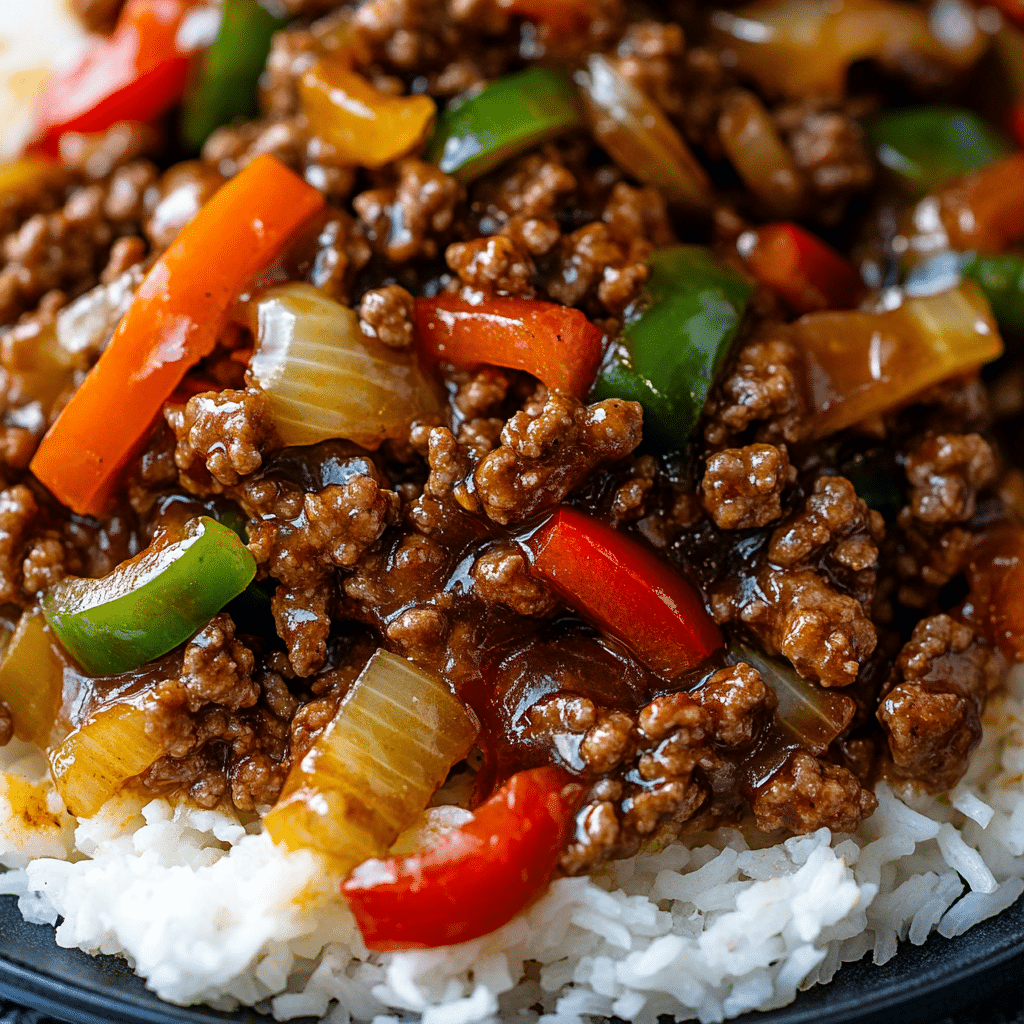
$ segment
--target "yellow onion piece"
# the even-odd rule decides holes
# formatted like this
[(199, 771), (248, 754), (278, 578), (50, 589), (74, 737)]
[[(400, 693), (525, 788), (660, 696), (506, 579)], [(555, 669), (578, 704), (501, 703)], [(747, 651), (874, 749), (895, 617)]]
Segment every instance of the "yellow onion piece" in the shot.
[(910, 59), (935, 61), (959, 71), (969, 68), (983, 53), (989, 41), (978, 25), (973, 8), (963, 0), (946, 0), (933, 6), (931, 13), (898, 0), (756, 0), (750, 5), (730, 11), (715, 11), (712, 16), (713, 41), (722, 48), (730, 64), (771, 94), (795, 97), (843, 95), (847, 71), (854, 62), (870, 58), (897, 72), (901, 61)]
[(127, 782), (149, 768), (164, 752), (163, 745), (146, 735), (144, 710), (126, 702), (117, 702), (92, 715), (49, 751), (51, 772), (58, 792), (70, 812), (77, 817), (90, 817)]
[(813, 433), (817, 438), (901, 407), (921, 392), (945, 380), (974, 369), (1000, 356), (1004, 346), (987, 300), (974, 282), (964, 280), (957, 287), (937, 294), (905, 298), (894, 308), (879, 311), (825, 312), (807, 314), (787, 327), (791, 337), (803, 352), (807, 367), (809, 397), (814, 420)]
[(384, 855), (402, 832), (415, 823), (453, 764), (465, 757), (476, 737), (478, 723), (443, 683), (395, 654), (380, 650), (372, 657), (330, 723), (303, 758), (292, 767), (278, 802), (263, 820), (272, 839), (293, 849), (309, 848), (321, 852), (339, 874), (345, 874), (367, 858)]
[(386, 437), (398, 435), (415, 417), (440, 411), (437, 397), (410, 351), (397, 351), (362, 333), (356, 313), (309, 285), (294, 282), (270, 290), (249, 307), (250, 322), (258, 341), (248, 370), (251, 381), (265, 391), (280, 439), (285, 446), (306, 445), (335, 437), (351, 440), (374, 450)]
[(317, 61), (301, 76), (299, 87), (301, 104), (314, 134), (330, 143), (335, 149), (334, 158), (341, 163), (370, 168), (379, 168), (419, 148), (430, 135), (436, 115), (435, 102), (426, 95), (395, 96), (380, 92), (364, 78), (350, 69), (346, 59), (323, 58)]
[(625, 78), (608, 58), (600, 54), (592, 54), (586, 68), (576, 73), (575, 80), (580, 87), (584, 108), (597, 141), (624, 170), (643, 183), (660, 189), (669, 201), (688, 208), (704, 209), (711, 205), (712, 187), (707, 174), (676, 129), (658, 107), (636, 86)]
[(791, 216), (800, 206), (804, 190), (802, 178), (790, 152), (781, 139), (770, 115), (760, 100), (748, 90), (735, 90), (725, 98), (718, 126), (719, 136), (727, 156), (749, 189), (765, 204), (767, 211), (776, 216)]
[(41, 611), (37, 608), (22, 614), (0, 665), (0, 700), (11, 712), (16, 737), (46, 749), (61, 705), (63, 681), (63, 663), (52, 646), (51, 635)]

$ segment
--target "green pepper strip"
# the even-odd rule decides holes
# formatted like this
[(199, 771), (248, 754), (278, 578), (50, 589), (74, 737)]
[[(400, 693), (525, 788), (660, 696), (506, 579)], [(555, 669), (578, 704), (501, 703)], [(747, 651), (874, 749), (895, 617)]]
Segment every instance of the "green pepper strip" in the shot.
[(256, 573), (255, 560), (233, 530), (206, 516), (189, 521), (179, 537), (168, 543), (156, 543), (100, 580), (67, 577), (48, 591), (43, 600), (43, 612), (56, 637), (85, 670), (96, 675), (112, 675), (134, 669), (166, 653), (189, 638), (230, 601), (243, 592)]
[(197, 78), (185, 97), (180, 125), (181, 142), (191, 151), (198, 151), (211, 133), (217, 128), (235, 120), (254, 117), (258, 113), (257, 86), (269, 53), (273, 33), (286, 24), (287, 18), (273, 13), (258, 0), (223, 0), (221, 25), (217, 37), (204, 56)]
[(910, 192), (924, 195), (942, 183), (1014, 152), (1015, 148), (1010, 140), (969, 110), (948, 106), (924, 106), (892, 111), (876, 118), (869, 127), (880, 162), (894, 173), (903, 186)]
[(443, 172), (466, 182), (481, 176), (507, 160), (561, 134), (585, 127), (576, 87), (570, 77), (562, 71), (538, 66), (498, 80), (474, 97), (442, 113), (427, 152), (427, 159), (436, 163)]
[(616, 397), (639, 402), (644, 408), (644, 437), (649, 446), (665, 451), (684, 448), (699, 417), (715, 377), (738, 328), (755, 285), (738, 275), (701, 246), (681, 245), (657, 251), (650, 261), (651, 275), (643, 295), (628, 319), (618, 346), (613, 346), (611, 359), (603, 367), (592, 396), (593, 401)]

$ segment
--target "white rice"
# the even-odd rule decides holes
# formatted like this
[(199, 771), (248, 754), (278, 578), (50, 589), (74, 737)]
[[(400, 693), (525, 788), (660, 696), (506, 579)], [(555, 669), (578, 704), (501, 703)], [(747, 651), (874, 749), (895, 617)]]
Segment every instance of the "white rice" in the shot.
[[(992, 701), (985, 717), (985, 737), (967, 776), (948, 796), (938, 798), (878, 785), (879, 810), (852, 837), (821, 831), (766, 847), (766, 837), (729, 829), (611, 865), (594, 877), (557, 880), (539, 902), (493, 935), (447, 949), (379, 955), (367, 953), (349, 912), (311, 855), (286, 853), (230, 815), (154, 800), (143, 806), (126, 798), (112, 801), (95, 818), (75, 824), (61, 812), (39, 756), (17, 742), (0, 751), (0, 865), (0, 892), (14, 893), (27, 920), (56, 924), (60, 945), (123, 955), (161, 998), (181, 1004), (205, 1002), (223, 1010), (251, 1004), (281, 1020), (311, 1014), (337, 1024), (366, 1020), (384, 1024), (417, 1015), (426, 1024), (469, 1024), (496, 1020), (575, 1024), (595, 1015), (653, 1024), (661, 1014), (710, 1022), (787, 1004), (801, 989), (830, 980), (841, 963), (871, 954), (880, 965), (896, 954), (900, 940), (920, 944), (934, 931), (950, 938), (1008, 907), (1024, 890), (1024, 669), (1016, 669), (1005, 694)], [(27, 792), (12, 776), (36, 784), (37, 807), (48, 801), (51, 817), (15, 814), (7, 795)]]

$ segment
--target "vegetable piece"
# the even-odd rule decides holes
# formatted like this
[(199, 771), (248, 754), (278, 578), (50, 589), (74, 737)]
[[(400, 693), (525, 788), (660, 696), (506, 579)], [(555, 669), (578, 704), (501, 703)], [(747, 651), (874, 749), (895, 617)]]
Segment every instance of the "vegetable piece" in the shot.
[(658, 107), (638, 88), (621, 75), (608, 58), (599, 54), (591, 54), (585, 70), (577, 71), (575, 78), (580, 87), (584, 107), (596, 139), (622, 168), (643, 183), (659, 188), (670, 202), (692, 209), (703, 210), (711, 206), (712, 192), (710, 179), (679, 133)]
[(983, 292), (1001, 329), (1016, 334), (1024, 334), (1024, 256), (1013, 254), (987, 256), (972, 252), (959, 253), (945, 252), (916, 265), (908, 276), (906, 284), (907, 293), (928, 294), (954, 286), (963, 278), (973, 280)]
[(717, 10), (712, 14), (713, 42), (725, 50), (726, 58), (741, 76), (753, 79), (769, 94), (794, 97), (843, 95), (847, 71), (857, 61), (873, 57), (886, 67), (899, 72), (901, 62), (935, 61), (954, 69), (968, 69), (987, 47), (987, 37), (978, 27), (972, 7), (954, 0), (945, 6), (944, 19), (929, 19), (928, 12), (894, 0), (757, 0), (747, 6), (729, 11)]
[(51, 635), (40, 609), (35, 608), (23, 613), (0, 663), (0, 701), (10, 709), (16, 737), (44, 749), (49, 745), (52, 730), (61, 706), (63, 681), (63, 663), (54, 648)]
[(257, 94), (258, 82), (270, 51), (272, 34), (287, 23), (287, 18), (271, 10), (263, 0), (223, 0), (220, 25), (216, 38), (202, 57), (197, 75), (186, 93), (181, 116), (180, 133), (185, 147), (197, 151), (215, 129), (236, 119), (255, 117), (258, 112)]
[(790, 151), (783, 142), (771, 116), (759, 98), (749, 91), (737, 89), (726, 95), (718, 123), (718, 134), (726, 154), (747, 187), (773, 215), (794, 215), (804, 200), (805, 183)]
[(820, 437), (897, 408), (931, 386), (997, 358), (1004, 351), (999, 332), (983, 294), (972, 281), (939, 294), (904, 298), (899, 307), (878, 312), (825, 312), (808, 314), (788, 326), (794, 341), (806, 355), (811, 408), (814, 414), (813, 436)]
[(0, 163), (0, 203), (5, 207), (35, 200), (40, 192), (52, 188), (60, 188), (68, 179), (68, 172), (58, 164), (52, 161), (33, 157), (23, 157), (4, 163)]
[(42, 441), (29, 467), (60, 501), (80, 514), (101, 514), (124, 466), (129, 462), (155, 418), (188, 369), (213, 349), (230, 307), (244, 287), (264, 268), (308, 217), (322, 208), (324, 197), (269, 154), (257, 158), (221, 188), (190, 221), (149, 272), (102, 356)]
[(992, 0), (993, 5), (1006, 16), (1018, 24), (1024, 25), (1024, 0)]
[(394, 96), (381, 92), (341, 61), (325, 58), (317, 61), (300, 76), (299, 91), (302, 107), (315, 134), (329, 142), (337, 152), (333, 158), (342, 163), (374, 169), (382, 167), (420, 147), (430, 135), (436, 113), (434, 101), (426, 95)]
[(189, 521), (180, 537), (157, 542), (101, 579), (66, 578), (47, 591), (42, 608), (51, 629), (66, 649), (87, 671), (96, 675), (113, 675), (133, 669), (167, 652), (188, 639), (231, 600), (243, 592), (256, 573), (255, 560), (233, 530), (206, 516)]
[(606, 360), (591, 398), (598, 400), (616, 397), (639, 402), (644, 408), (644, 436), (647, 443), (666, 451), (685, 447), (719, 369), (737, 330), (754, 287), (700, 246), (682, 245), (657, 251), (650, 260), (651, 274), (643, 296), (628, 314), (620, 343)]
[(1011, 662), (1024, 660), (1024, 528), (1008, 524), (983, 535), (971, 556), (967, 571), (969, 595), (965, 616), (994, 642)]
[(521, 541), (535, 575), (543, 579), (569, 604), (604, 631), (620, 639), (649, 667), (671, 678), (699, 664), (724, 643), (698, 592), (685, 580), (637, 542), (601, 522), (571, 508), (562, 506), (548, 521)]
[(584, 128), (584, 123), (576, 90), (571, 80), (563, 71), (538, 66), (497, 80), (477, 95), (441, 113), (426, 158), (438, 164), (440, 170), (466, 183), (484, 174), (502, 163), (555, 137)]
[(952, 106), (924, 106), (892, 110), (874, 119), (868, 127), (880, 162), (891, 171), (908, 191), (923, 195), (946, 181), (1012, 153), (1014, 148), (1011, 142), (971, 111)]
[(250, 324), (258, 342), (250, 362), (250, 376), (265, 392), (278, 433), (285, 446), (312, 444), (330, 438), (345, 438), (375, 450), (386, 437), (398, 435), (413, 418), (439, 411), (438, 399), (411, 353), (395, 350), (361, 332), (357, 315), (309, 284), (291, 283), (267, 291), (249, 306)]
[(497, 6), (515, 16), (526, 18), (549, 27), (556, 33), (576, 34), (586, 30), (595, 14), (593, 0), (498, 0)]
[(772, 688), (778, 700), (776, 716), (783, 728), (795, 735), (800, 743), (815, 754), (824, 754), (832, 742), (842, 734), (852, 721), (857, 709), (856, 702), (844, 694), (824, 688), (816, 683), (801, 677), (789, 663), (777, 658), (770, 658), (746, 644), (740, 643), (732, 645), (725, 658), (731, 664), (746, 663), (758, 671), (764, 682)]
[(68, 735), (60, 744), (49, 751), (50, 768), (58, 792), (71, 813), (77, 817), (89, 818), (129, 780), (138, 776), (165, 753), (163, 745), (146, 735), (146, 715), (144, 710), (128, 702), (119, 702), (100, 710)]
[(380, 860), (372, 859), (359, 864), (342, 886), (368, 949), (381, 951), (436, 947), (466, 941), (490, 933), (510, 920), (546, 888), (561, 852), (569, 840), (584, 790), (561, 768), (543, 767), (517, 773), (498, 791), (475, 810), (473, 819), (419, 852)]
[(457, 366), (469, 368), (484, 364), (528, 371), (550, 387), (584, 398), (592, 384), (603, 354), (603, 334), (581, 311), (554, 303), (529, 299), (494, 297), (475, 304), (454, 295), (440, 295), (432, 299), (416, 299), (415, 313), (418, 348), (427, 362), (446, 361)]
[(295, 849), (309, 848), (323, 854), (339, 874), (345, 874), (367, 858), (382, 855), (425, 807), (436, 788), (444, 781), (451, 766), (466, 756), (478, 732), (477, 722), (442, 682), (397, 655), (379, 649), (371, 658), (329, 724), (302, 759), (293, 764), (277, 804), (264, 818), (264, 825), (274, 841)]
[(773, 290), (794, 312), (803, 313), (825, 309), (845, 309), (855, 307), (863, 296), (865, 288), (855, 268), (837, 252), (812, 234), (793, 223), (782, 222), (768, 225), (743, 233), (738, 240), (737, 248), (755, 278)]
[(151, 122), (180, 101), (186, 86), (192, 56), (178, 48), (179, 31), (195, 0), (127, 0), (112, 36), (98, 39), (79, 63), (50, 80), (38, 104), (35, 149), (45, 155), (57, 157), (60, 137), (66, 132), (99, 133), (121, 121)]
[(993, 36), (987, 71), (995, 85), (984, 98), (987, 106), (987, 112), (1007, 128), (1019, 147), (1024, 148), (1024, 33), (1018, 25), (1004, 22)]

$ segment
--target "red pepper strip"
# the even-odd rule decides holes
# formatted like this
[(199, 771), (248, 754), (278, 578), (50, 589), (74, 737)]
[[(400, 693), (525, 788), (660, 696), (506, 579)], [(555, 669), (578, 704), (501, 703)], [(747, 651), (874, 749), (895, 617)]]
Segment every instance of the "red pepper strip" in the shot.
[(496, 793), (476, 809), (473, 820), (418, 853), (381, 860), (372, 858), (357, 866), (342, 886), (368, 948), (380, 951), (435, 947), (467, 941), (492, 932), (510, 920), (546, 888), (560, 855), (571, 836), (575, 816), (584, 792), (562, 768), (542, 767), (516, 773)]
[(966, 573), (970, 590), (963, 611), (966, 618), (999, 647), (1010, 661), (1024, 661), (1024, 530), (1014, 525), (1006, 525), (982, 536), (972, 554)]
[(55, 158), (58, 154), (60, 137), (66, 132), (98, 133), (121, 121), (151, 122), (179, 102), (185, 91), (190, 67), (190, 55), (180, 52), (175, 45), (178, 29), (195, 0), (130, 0), (123, 9), (113, 34), (96, 42), (77, 65), (52, 79), (44, 92), (37, 111), (37, 132), (33, 150)]
[(1011, 112), (1009, 120), (1009, 126), (1011, 134), (1018, 145), (1024, 149), (1024, 99), (1015, 105)]
[(430, 362), (444, 360), (457, 366), (469, 368), (485, 364), (528, 371), (549, 387), (583, 398), (590, 390), (603, 354), (603, 334), (580, 310), (544, 301), (514, 298), (492, 298), (475, 305), (455, 295), (442, 295), (432, 299), (416, 299), (415, 316), (421, 357)]
[(544, 579), (572, 606), (601, 629), (621, 639), (650, 668), (671, 677), (697, 665), (723, 645), (722, 636), (695, 589), (650, 552), (616, 530), (573, 509), (563, 506), (540, 528), (522, 542), (536, 575)]
[(102, 514), (122, 468), (130, 461), (163, 406), (190, 367), (212, 351), (233, 303), (257, 273), (267, 266), (295, 231), (325, 204), (322, 195), (270, 155), (262, 155), (224, 185), (196, 214), (149, 272), (104, 353), (42, 441), (29, 467), (60, 501), (80, 514)]
[(1024, 26), (1024, 0), (991, 0), (992, 5), (998, 8), (1007, 17), (1018, 24)]
[(783, 222), (767, 225), (742, 235), (738, 246), (751, 272), (758, 281), (772, 289), (795, 312), (799, 314), (826, 309), (847, 309), (855, 307), (863, 296), (865, 288), (855, 268), (836, 251), (796, 224)]
[(513, 15), (518, 16), (543, 24), (560, 33), (579, 33), (586, 30), (595, 14), (592, 0), (499, 0), (498, 5)]

